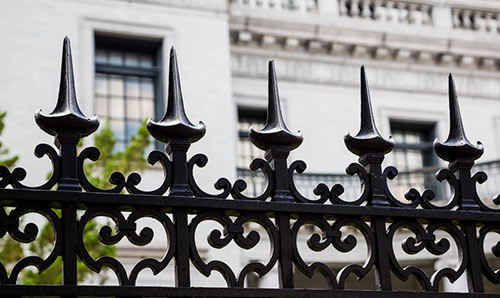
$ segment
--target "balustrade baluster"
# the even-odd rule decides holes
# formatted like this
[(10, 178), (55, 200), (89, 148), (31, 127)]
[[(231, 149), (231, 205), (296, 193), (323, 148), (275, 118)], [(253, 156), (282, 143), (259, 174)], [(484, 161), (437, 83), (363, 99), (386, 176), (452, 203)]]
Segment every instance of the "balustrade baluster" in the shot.
[(366, 19), (371, 17), (370, 4), (370, 0), (361, 0), (361, 17)]
[(467, 10), (463, 10), (462, 13), (462, 27), (465, 29), (473, 29), (471, 19), (471, 11)]
[(340, 0), (338, 1), (339, 9), (339, 14), (340, 16), (344, 16), (348, 15), (347, 4), (347, 0)]
[(351, 3), (350, 12), (351, 17), (355, 17), (356, 18), (360, 16), (360, 9), (359, 5), (361, 0), (351, 0), (350, 3)]
[(373, 19), (377, 21), (386, 22), (387, 20), (386, 9), (383, 5), (383, 4), (382, 0), (375, 0), (373, 4)]
[(397, 4), (398, 10), (398, 15), (397, 19), (399, 23), (409, 23), (409, 16), (408, 11), (407, 4), (402, 2), (398, 2)]
[(398, 21), (398, 10), (394, 2), (390, 1), (388, 1), (387, 4), (387, 11), (388, 21), (392, 23), (397, 23)]

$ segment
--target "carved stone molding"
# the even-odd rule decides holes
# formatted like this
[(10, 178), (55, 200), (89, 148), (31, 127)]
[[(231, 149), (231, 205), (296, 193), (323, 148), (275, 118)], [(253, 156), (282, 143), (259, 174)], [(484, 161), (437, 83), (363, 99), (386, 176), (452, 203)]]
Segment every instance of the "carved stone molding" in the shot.
[[(280, 57), (278, 62), (281, 66), (278, 70), (278, 74), (281, 80), (289, 80), (325, 84), (358, 86), (358, 64), (355, 60), (351, 65), (342, 60), (327, 62), (312, 58), (308, 60), (288, 57)], [(382, 67), (371, 67), (372, 78), (371, 87), (382, 89), (444, 94), (446, 90), (442, 86), (446, 73), (438, 71), (437, 67), (417, 69)], [(476, 76), (472, 77), (466, 72), (470, 69), (464, 69), (460, 74), (457, 70), (455, 77), (461, 82), (459, 91), (464, 96), (498, 99), (500, 95), (500, 76), (493, 74), (489, 76)], [(265, 78), (267, 74), (267, 60), (271, 55), (244, 53), (233, 49), (231, 63), (233, 76), (242, 77), (254, 77)], [(457, 63), (452, 58), (450, 63)], [(419, 59), (428, 59), (427, 56)], [(461, 63), (468, 62), (463, 59)], [(487, 61), (481, 63), (492, 63)]]
[[(419, 47), (415, 44), (410, 45), (404, 42), (393, 42), (385, 44), (373, 44), (369, 45), (359, 43), (354, 40), (350, 42), (334, 42), (326, 40), (322, 40), (312, 35), (308, 37), (287, 36), (287, 34), (281, 35), (264, 34), (247, 30), (238, 30), (232, 29), (231, 34), (232, 47), (244, 46), (256, 49), (262, 48), (267, 49), (284, 50), (288, 52), (304, 52), (313, 55), (319, 53), (327, 54), (333, 56), (358, 58), (378, 60), (389, 60), (401, 63), (418, 63), (448, 67), (458, 67), (470, 69), (480, 69), (484, 70), (495, 71), (499, 69), (500, 57), (488, 57), (486, 53), (479, 51), (471, 53), (467, 49), (467, 54), (456, 52), (449, 52), (446, 48), (442, 46), (434, 48), (431, 46)], [(428, 43), (429, 41), (422, 40), (422, 43)]]

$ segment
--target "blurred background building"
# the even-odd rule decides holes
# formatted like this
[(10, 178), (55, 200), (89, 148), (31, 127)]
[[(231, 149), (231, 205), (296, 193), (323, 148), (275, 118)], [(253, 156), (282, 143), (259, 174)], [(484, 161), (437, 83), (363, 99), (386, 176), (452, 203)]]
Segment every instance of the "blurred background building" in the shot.
[[(248, 170), (250, 160), (264, 155), (247, 139), (249, 125), (259, 127), (265, 122), (267, 101), (267, 60), (275, 59), (285, 120), (291, 130), (301, 130), (305, 140), (301, 147), (291, 153), (290, 161), (301, 159), (308, 163), (305, 174), (295, 175), (296, 184), (303, 194), (313, 198), (313, 187), (322, 182), (330, 187), (337, 183), (344, 184), (346, 199), (354, 199), (360, 191), (359, 179), (344, 174), (345, 167), (357, 158), (345, 149), (343, 138), (344, 132), (356, 133), (359, 121), (359, 68), (363, 63), (367, 68), (376, 122), (383, 136), (394, 135), (397, 147), (387, 158), (386, 165), (394, 165), (401, 171), (389, 187), (400, 200), (410, 187), (435, 189), (438, 199), (446, 200), (449, 190), (433, 178), (435, 170), (446, 165), (435, 156), (431, 143), (435, 138), (445, 140), (448, 129), (447, 74), (452, 71), (456, 81), (466, 131), (471, 141), (482, 140), (486, 152), (475, 168), (488, 171), (489, 180), (479, 188), (480, 195), (487, 199), (500, 192), (500, 0), (119, 0), (2, 0), (0, 11), (0, 109), (8, 111), (3, 142), (21, 157), (19, 163), (28, 170), (27, 183), (35, 184), (43, 180), (49, 168), (49, 160), (37, 160), (32, 153), (36, 143), (52, 142), (51, 137), (40, 132), (33, 121), (33, 113), (40, 108), (47, 112), (53, 108), (57, 96), (62, 38), (67, 35), (71, 38), (79, 103), (86, 115), (97, 114), (101, 119), (108, 119), (118, 141), (118, 149), (123, 148), (145, 117), (159, 118), (164, 114), (169, 48), (174, 45), (177, 50), (186, 110), (193, 123), (202, 120), (207, 126), (206, 136), (189, 150), (192, 155), (201, 151), (210, 158), (208, 166), (196, 171), (200, 184), (207, 190), (222, 175), (233, 181), (239, 176), (248, 182), (247, 194), (259, 194), (266, 186), (264, 176)], [(248, 252), (228, 248), (224, 251), (210, 250), (204, 234), (199, 246), (206, 260), (222, 258), (236, 268), (255, 260), (266, 260), (269, 250), (263, 234), (261, 244)], [(407, 255), (400, 250), (401, 263), (412, 262), (432, 272), (433, 268), (456, 263), (456, 250), (438, 261), (430, 254)], [(349, 254), (308, 252), (309, 260), (322, 260), (337, 269), (350, 262), (363, 262), (366, 253), (361, 250)], [(121, 243), (117, 255), (133, 264), (138, 256), (162, 257), (164, 239), (140, 249)], [(274, 287), (278, 285), (277, 271), (273, 270), (263, 278), (248, 277), (248, 286)], [(173, 284), (173, 274), (167, 271), (158, 278), (146, 271), (140, 280), (146, 284)], [(163, 172), (153, 167), (144, 174), (143, 188), (159, 186)], [(297, 287), (327, 286), (318, 273), (311, 281), (297, 272)], [(201, 276), (194, 285), (225, 285), (217, 272), (207, 279)], [(446, 290), (467, 290), (466, 279), (462, 278), (454, 284), (442, 284)], [(357, 283), (353, 277), (352, 287), (374, 287), (370, 279)], [(419, 290), (418, 284), (410, 280), (399, 287)], [(303, 249), (307, 249), (304, 232)]]

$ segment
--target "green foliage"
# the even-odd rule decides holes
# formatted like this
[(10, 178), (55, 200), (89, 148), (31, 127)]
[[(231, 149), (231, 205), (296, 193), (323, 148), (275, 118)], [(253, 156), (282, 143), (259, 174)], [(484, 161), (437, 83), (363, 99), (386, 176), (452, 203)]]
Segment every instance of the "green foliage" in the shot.
[(144, 121), (142, 126), (139, 127), (136, 135), (132, 136), (124, 151), (113, 152), (117, 140), (114, 136), (108, 121), (103, 128), (95, 137), (94, 141), (96, 147), (100, 149), (101, 153), (100, 159), (94, 163), (85, 163), (84, 170), (86, 175), (91, 183), (97, 187), (102, 188), (110, 188), (112, 185), (107, 180), (114, 171), (118, 171), (125, 174), (134, 171), (143, 171), (146, 166), (145, 151), (150, 144), (149, 134)]
[[(98, 161), (84, 164), (84, 170), (91, 183), (100, 188), (107, 188), (111, 186), (108, 179), (113, 171), (118, 171), (126, 174), (132, 171), (142, 171), (146, 168), (145, 151), (151, 142), (144, 121), (142, 126), (138, 130), (137, 135), (132, 136), (124, 151), (113, 152), (117, 141), (107, 121), (101, 131), (94, 135), (95, 146), (101, 150), (101, 155)], [(98, 238), (98, 231), (104, 225), (96, 220), (88, 222), (84, 230), (84, 243), (91, 257), (105, 256), (115, 256), (117, 247), (103, 245)], [(62, 260), (59, 256), (50, 267), (40, 274), (36, 271), (24, 270), (19, 278), (21, 284), (61, 284), (62, 278)], [(9, 272), (16, 262), (26, 255), (20, 243), (9, 237), (0, 238), (0, 258)], [(36, 240), (32, 242), (27, 250), (29, 255), (46, 256), (52, 251), (55, 239), (52, 226), (47, 222), (42, 228)], [(82, 262), (78, 261), (77, 268), (79, 281), (85, 280), (91, 272)], [(0, 135), (4, 125), (2, 121), (6, 113), (0, 113)], [(11, 159), (11, 167), (17, 161), (17, 157)], [(60, 210), (53, 210), (60, 216)], [(106, 278), (101, 278), (100, 282), (104, 283)], [(109, 225), (110, 221), (103, 224)]]
[[(29, 270), (22, 276), (22, 283), (28, 285), (53, 284), (61, 284), (62, 280), (61, 267), (62, 269), (62, 262), (61, 257), (58, 257), (56, 261), (46, 270), (40, 274), (37, 272)], [(105, 246), (100, 243), (98, 239), (97, 232), (101, 226), (95, 221), (90, 221), (86, 226), (84, 230), (84, 242), (89, 252), (93, 256), (114, 256), (116, 253), (116, 246)], [(44, 256), (48, 255), (53, 248), (54, 240), (53, 230), (50, 224), (47, 223), (43, 228), (37, 240), (30, 244), (29, 250), (33, 255)], [(83, 282), (91, 272), (80, 260), (77, 264), (78, 280)], [(104, 283), (106, 280), (103, 276), (99, 282)], [(61, 212), (57, 210), (59, 214)]]
[[(5, 237), (0, 239), (0, 258), (3, 262), (7, 270), (11, 270), (13, 266), (18, 259), (23, 256), (23, 252), (22, 248), (18, 242), (9, 237)], [(8, 168), (14, 167), (19, 157), (17, 156), (7, 157), (9, 154), (9, 149), (3, 147), (2, 141), (0, 139), (0, 165), (6, 166)], [(0, 111), (0, 137), (5, 127), (5, 118), (8, 113), (4, 111)]]
[[(18, 159), (18, 156), (6, 157), (9, 153), (9, 149), (3, 148), (3, 144), (0, 139), (0, 165), (3, 165), (9, 168), (14, 166)], [(5, 118), (7, 114), (5, 111), (0, 111), (0, 135), (1, 135), (5, 126)]]

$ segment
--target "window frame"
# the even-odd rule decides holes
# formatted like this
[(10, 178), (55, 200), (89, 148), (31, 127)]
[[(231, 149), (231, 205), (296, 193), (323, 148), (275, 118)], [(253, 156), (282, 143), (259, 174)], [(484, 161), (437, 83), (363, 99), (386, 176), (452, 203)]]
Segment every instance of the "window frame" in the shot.
[[(161, 119), (164, 113), (165, 109), (163, 85), (163, 39), (152, 39), (142, 38), (135, 36), (120, 36), (94, 32), (94, 53), (93, 57), (94, 67), (94, 85), (98, 75), (105, 75), (132, 76), (140, 78), (149, 78), (153, 80), (154, 88), (153, 106), (154, 110), (153, 115), (145, 115), (145, 117), (151, 117), (154, 119)], [(145, 68), (122, 65), (118, 66), (100, 63), (96, 59), (96, 54), (98, 50), (113, 51), (117, 51), (123, 54), (128, 51), (150, 55), (153, 59), (153, 66)], [(158, 141), (154, 141), (154, 145), (155, 149), (159, 149), (160, 145)], [(95, 90), (94, 92), (94, 105), (97, 106)], [(123, 119), (127, 122), (127, 115), (123, 115)], [(125, 145), (130, 141), (127, 139)]]
[[(391, 119), (389, 123), (392, 136), (395, 130), (400, 130), (405, 132), (410, 131), (422, 133), (423, 135), (427, 135), (426, 141), (421, 141), (418, 143), (403, 143), (396, 141), (395, 143), (394, 150), (416, 150), (421, 152), (423, 160), (422, 161), (423, 168), (435, 166), (439, 165), (439, 162), (435, 154), (433, 154), (433, 141), (437, 135), (437, 123), (433, 122), (413, 122), (403, 121)], [(420, 170), (418, 169), (414, 169), (409, 171)]]
[(238, 106), (237, 109), (237, 119), (238, 127), (237, 125), (238, 131), (237, 129), (238, 135), (237, 156), (236, 165), (237, 163), (237, 168), (241, 168), (242, 164), (244, 163), (241, 158), (243, 154), (240, 151), (241, 139), (248, 139), (248, 142), (250, 142), (249, 137), (249, 130), (244, 131), (240, 129), (241, 119), (259, 119), (263, 120), (259, 123), (262, 123), (261, 127), (256, 127), (254, 128), (259, 129), (263, 127), (267, 119), (267, 110), (265, 109), (256, 107)]

